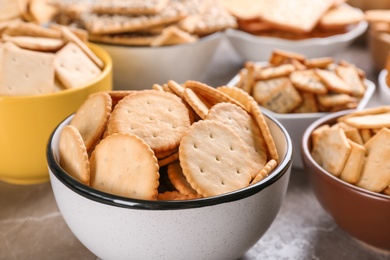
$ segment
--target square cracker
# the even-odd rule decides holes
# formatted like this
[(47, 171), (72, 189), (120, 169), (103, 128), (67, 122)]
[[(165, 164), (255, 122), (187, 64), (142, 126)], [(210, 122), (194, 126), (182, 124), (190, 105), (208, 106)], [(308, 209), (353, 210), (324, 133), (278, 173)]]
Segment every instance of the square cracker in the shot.
[(96, 78), (101, 72), (100, 68), (83, 52), (79, 46), (74, 43), (69, 42), (66, 46), (56, 53), (55, 64), (55, 72), (57, 77), (62, 84), (67, 88), (73, 88), (82, 87), (83, 85)]
[(45, 53), (21, 49), (15, 45), (9, 42), (6, 42), (0, 48), (2, 53), (0, 61), (0, 95), (34, 95), (50, 93), (53, 91), (54, 85), (54, 63), (55, 55), (51, 53)]
[(352, 141), (348, 140), (349, 143), (351, 147), (351, 152), (346, 162), (343, 170), (341, 173), (340, 178), (345, 181), (353, 184), (357, 182), (360, 178), (364, 162), (365, 152), (366, 151), (365, 147), (356, 143)]
[(334, 4), (334, 0), (297, 0), (293, 1), (289, 0), (273, 0), (266, 6), (266, 10), (264, 10), (261, 18), (266, 21), (277, 27), (288, 31), (304, 33), (312, 31), (315, 26), (324, 13)]

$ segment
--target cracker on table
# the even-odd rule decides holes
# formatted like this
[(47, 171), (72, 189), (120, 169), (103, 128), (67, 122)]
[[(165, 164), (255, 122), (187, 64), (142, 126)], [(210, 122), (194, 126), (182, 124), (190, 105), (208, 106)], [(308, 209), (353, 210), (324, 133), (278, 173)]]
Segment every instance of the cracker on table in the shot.
[(159, 167), (153, 152), (147, 144), (135, 135), (122, 133), (117, 133), (108, 136), (99, 143), (93, 151), (90, 158), (91, 176), (91, 187), (112, 194), (136, 199), (157, 200), (159, 181)]
[(232, 130), (227, 126), (221, 123), (211, 120), (202, 120), (191, 125), (183, 136), (180, 144), (179, 153), (180, 163), (187, 180), (198, 193), (203, 196), (213, 196), (233, 191), (248, 186), (251, 179), (251, 175), (252, 165), (248, 155), (248, 152), (243, 140)]
[(63, 48), (56, 53), (55, 62), (55, 70), (56, 76), (63, 85), (67, 88), (77, 88), (82, 87), (89, 82), (97, 78), (101, 74), (101, 70), (83, 51), (79, 46), (72, 42), (68, 42)]
[(69, 174), (77, 180), (89, 186), (90, 182), (90, 166), (88, 154), (83, 140), (81, 135), (78, 130), (74, 126), (70, 125), (66, 125), (61, 132), (59, 143), (59, 155), (60, 159), (59, 163), (62, 168)]

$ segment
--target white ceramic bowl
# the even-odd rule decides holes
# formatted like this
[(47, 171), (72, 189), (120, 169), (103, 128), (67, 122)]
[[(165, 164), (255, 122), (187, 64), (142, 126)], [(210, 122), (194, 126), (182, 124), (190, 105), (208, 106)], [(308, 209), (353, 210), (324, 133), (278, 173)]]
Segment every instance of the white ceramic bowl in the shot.
[(379, 86), (378, 94), (379, 100), (382, 105), (390, 105), (390, 88), (387, 84), (386, 79), (388, 72), (386, 69), (383, 69), (379, 74), (378, 80)]
[[(292, 140), (293, 148), (293, 168), (303, 168), (303, 165), (300, 151), (301, 149), (301, 140), (304, 132), (308, 126), (316, 120), (330, 113), (325, 112), (313, 113), (296, 113), (282, 114), (273, 112), (263, 107), (260, 109), (279, 121), (287, 130)], [(358, 105), (357, 110), (365, 108), (373, 95), (375, 91), (376, 86), (372, 81), (364, 80), (367, 87), (366, 91), (363, 97), (360, 101)], [(226, 86), (235, 86), (239, 79), (239, 75), (236, 75)]]
[(224, 35), (221, 31), (204, 37), (193, 43), (158, 47), (140, 47), (115, 45), (96, 43), (110, 54), (113, 61), (113, 86), (115, 90), (131, 90), (150, 89), (154, 83), (163, 84), (170, 80), (174, 80), (181, 83), (188, 79), (195, 80), (200, 80), (202, 73), (206, 71), (207, 66)]
[(341, 52), (347, 48), (355, 39), (366, 31), (368, 25), (367, 21), (363, 21), (346, 33), (322, 38), (313, 38), (301, 40), (291, 40), (272, 37), (260, 36), (256, 36), (237, 29), (229, 29), (226, 31), (226, 35), (230, 43), (237, 52), (244, 60), (253, 61), (261, 61), (268, 60), (272, 52), (276, 49), (280, 49), (295, 52), (304, 55), (308, 58), (323, 57), (333, 56), (336, 54)]
[(267, 123), (274, 138), (281, 161), (277, 168), (261, 181), (249, 187), (218, 196), (185, 201), (150, 201), (131, 199), (112, 195), (95, 190), (78, 182), (63, 171), (57, 162), (59, 135), (64, 126), (70, 122), (72, 115), (55, 130), (48, 143), (47, 158), (51, 183), (55, 198), (60, 211), (67, 224), (76, 237), (93, 253), (101, 259), (237, 259), (253, 246), (267, 230), (275, 218), (280, 208), (286, 192), (291, 171), (292, 151), (292, 145), (289, 135), (282, 125), (270, 117), (266, 117)]

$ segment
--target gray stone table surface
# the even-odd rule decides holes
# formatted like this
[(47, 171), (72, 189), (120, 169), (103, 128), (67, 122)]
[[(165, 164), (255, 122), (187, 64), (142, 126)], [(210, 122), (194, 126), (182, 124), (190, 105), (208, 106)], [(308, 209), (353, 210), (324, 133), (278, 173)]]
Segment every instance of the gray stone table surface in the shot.
[[(243, 256), (240, 260), (278, 259), (311, 259), (315, 260), (330, 259), (390, 259), (390, 253), (375, 250), (357, 241), (341, 230), (321, 207), (316, 200), (303, 170), (293, 169), (291, 175), (288, 190), (280, 211), (275, 220), (265, 235)], [(80, 243), (71, 232), (64, 221), (58, 209), (49, 183), (45, 183), (33, 185), (16, 185), (0, 182), (0, 260), (27, 259), (56, 259), (60, 260), (85, 259), (98, 259)], [(244, 62), (238, 56), (227, 42), (223, 41), (214, 56), (202, 80), (204, 82), (214, 86), (222, 85), (228, 82), (242, 66)], [(378, 73), (372, 70), (372, 62), (365, 42), (362, 38), (341, 54), (335, 55), (336, 59), (345, 59), (355, 64), (366, 72), (367, 78), (377, 83)], [(379, 104), (375, 95), (369, 105), (374, 106)]]

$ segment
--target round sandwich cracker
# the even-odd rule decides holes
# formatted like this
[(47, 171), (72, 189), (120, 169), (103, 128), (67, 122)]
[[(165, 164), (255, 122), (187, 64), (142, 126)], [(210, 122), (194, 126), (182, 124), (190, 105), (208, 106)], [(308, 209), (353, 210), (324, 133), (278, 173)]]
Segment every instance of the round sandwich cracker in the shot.
[(91, 187), (109, 193), (130, 198), (150, 200), (157, 200), (159, 181), (159, 168), (156, 157), (151, 149), (143, 140), (132, 134), (112, 134), (101, 141), (96, 147), (92, 153), (90, 160), (91, 172)]
[(213, 196), (237, 190), (248, 186), (251, 179), (252, 165), (246, 145), (242, 139), (232, 130), (227, 126), (222, 123), (211, 120), (205, 120), (194, 123), (183, 136), (179, 149), (179, 157), (183, 172), (187, 180), (196, 191), (204, 197)]
[(174, 150), (179, 144), (183, 133), (190, 125), (189, 111), (179, 97), (169, 93), (153, 90), (144, 90), (125, 97), (117, 104), (110, 117), (107, 127), (108, 134), (119, 133), (129, 133), (134, 134), (141, 138), (150, 146), (157, 156), (162, 153), (166, 156), (165, 152)]
[(59, 146), (59, 150), (60, 166), (70, 175), (79, 181), (89, 186), (90, 180), (90, 166), (87, 151), (82, 138), (79, 132), (75, 127), (71, 125), (66, 125), (63, 129), (60, 136)]

